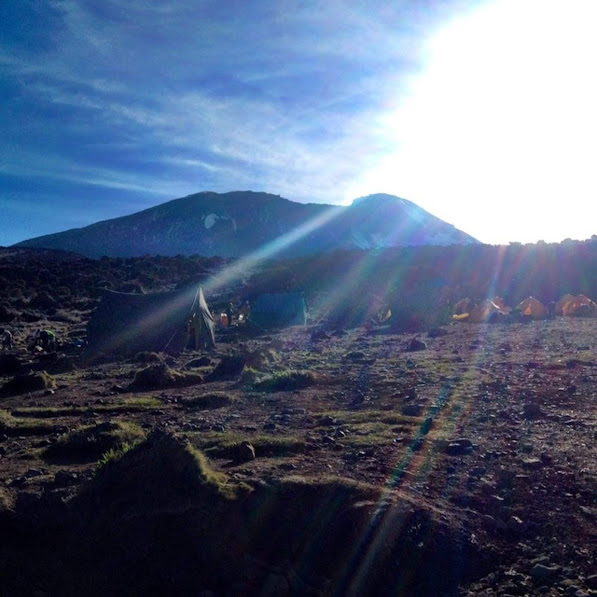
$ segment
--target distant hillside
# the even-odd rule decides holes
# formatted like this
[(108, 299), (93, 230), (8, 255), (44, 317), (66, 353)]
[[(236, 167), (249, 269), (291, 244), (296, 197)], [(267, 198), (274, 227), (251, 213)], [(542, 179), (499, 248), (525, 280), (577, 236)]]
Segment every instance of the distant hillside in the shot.
[(479, 242), (470, 236), (422, 209), (410, 201), (389, 195), (379, 194), (357, 199), (348, 207), (293, 202), (276, 195), (246, 191), (224, 193), (204, 192), (177, 199), (131, 215), (104, 221), (82, 228), (30, 239), (14, 246), (58, 249), (76, 252), (89, 257), (128, 257), (146, 255), (193, 255), (239, 257), (271, 245), (272, 257), (292, 257), (338, 249), (360, 249), (406, 246), (468, 244)]

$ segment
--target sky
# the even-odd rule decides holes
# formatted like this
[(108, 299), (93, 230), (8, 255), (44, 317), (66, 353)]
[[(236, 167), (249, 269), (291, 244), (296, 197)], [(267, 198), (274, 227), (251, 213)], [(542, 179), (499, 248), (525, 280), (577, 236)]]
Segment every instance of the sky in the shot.
[(585, 239), (597, 233), (597, 78), (595, 72), (597, 3), (592, 0), (189, 0), (3, 0), (0, 9), (0, 246), (131, 213), (199, 191), (253, 190), (274, 193), (295, 201), (340, 204), (371, 193), (389, 193), (408, 199), (487, 244)]

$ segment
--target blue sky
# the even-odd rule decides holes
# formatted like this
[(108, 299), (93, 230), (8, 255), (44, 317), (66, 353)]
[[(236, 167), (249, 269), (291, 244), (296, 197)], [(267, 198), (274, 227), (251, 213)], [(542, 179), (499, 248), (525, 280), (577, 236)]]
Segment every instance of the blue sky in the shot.
[[(501, 156), (520, 145), (515, 138), (536, 108), (528, 83), (538, 71), (541, 85), (550, 85), (542, 69), (545, 51), (525, 61), (524, 47), (553, 43), (553, 27), (562, 28), (562, 4), (548, 0), (522, 12), (512, 0), (311, 1), (91, 0), (5, 0), (0, 7), (0, 245), (129, 213), (198, 191), (264, 190), (298, 201), (348, 203), (359, 195), (380, 192), (401, 195), (486, 242), (586, 237), (591, 228), (566, 228), (566, 223), (547, 210), (543, 229), (519, 225), (478, 214), (477, 203), (514, 200), (513, 206), (545, 200), (545, 191), (526, 179), (527, 170), (536, 177), (552, 168), (546, 162), (520, 170), (521, 157), (499, 164)], [(585, 39), (575, 28), (587, 18), (580, 9), (568, 18), (570, 39)], [(568, 128), (555, 126), (569, 111), (550, 115), (552, 128), (563, 135)], [(479, 164), (478, 156), (497, 144), (500, 153)], [(502, 108), (515, 91), (520, 96), (506, 115)], [(583, 88), (587, 114), (591, 108), (592, 89)], [(494, 105), (496, 89), (511, 91)], [(594, 187), (579, 186), (589, 202)], [(577, 42), (578, 55), (588, 55), (589, 48)], [(573, 72), (565, 83), (573, 90), (577, 80)], [(521, 138), (546, 143), (524, 130)], [(504, 49), (504, 39), (513, 40), (514, 48)], [(522, 120), (511, 120), (522, 105)], [(587, 5), (579, 0), (572, 0), (566, 6)], [(592, 165), (577, 165), (585, 175)], [(567, 56), (561, 72), (570, 72)], [(574, 95), (557, 101), (577, 102)], [(532, 89), (543, 98), (544, 87)]]

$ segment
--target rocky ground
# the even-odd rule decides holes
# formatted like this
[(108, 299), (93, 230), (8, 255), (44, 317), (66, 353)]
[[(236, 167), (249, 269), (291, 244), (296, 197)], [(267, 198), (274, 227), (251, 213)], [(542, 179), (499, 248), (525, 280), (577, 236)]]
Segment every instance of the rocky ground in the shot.
[[(0, 574), (4, 595), (142, 594), (142, 590), (184, 595), (516, 595), (597, 596), (597, 458), (597, 320), (562, 319), (509, 325), (456, 324), (421, 334), (392, 334), (385, 327), (324, 332), (313, 327), (292, 328), (251, 337), (235, 330), (220, 330), (216, 353), (184, 353), (176, 357), (143, 353), (127, 360), (97, 363), (85, 361), (76, 350), (57, 356), (32, 356), (24, 350), (25, 337), (37, 324), (22, 328), (17, 336), (16, 365), (5, 356), (0, 362), (0, 385), (9, 383), (16, 375), (48, 373), (38, 385), (0, 388)], [(168, 469), (177, 469), (186, 445), (201, 451), (211, 472), (198, 474), (216, 492), (183, 494), (188, 465), (180, 464), (180, 475), (170, 479)], [(210, 561), (197, 537), (213, 542), (219, 532), (226, 565)], [(146, 563), (166, 557), (173, 574), (158, 574)], [(169, 548), (166, 556), (153, 547), (158, 540)], [(150, 460), (154, 468), (141, 480), (141, 472)], [(70, 323), (62, 322), (59, 332), (66, 338)], [(152, 367), (145, 379), (137, 372)], [(163, 477), (155, 465), (164, 461)], [(142, 511), (142, 522), (130, 523)]]

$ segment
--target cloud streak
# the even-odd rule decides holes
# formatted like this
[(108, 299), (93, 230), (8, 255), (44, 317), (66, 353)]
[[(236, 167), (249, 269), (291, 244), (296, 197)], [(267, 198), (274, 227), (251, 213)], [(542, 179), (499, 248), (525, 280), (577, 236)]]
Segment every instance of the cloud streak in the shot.
[[(101, 1), (50, 0), (42, 7), (30, 0), (2, 8), (7, 27), (0, 41), (0, 93), (2, 97), (0, 153), (5, 156), (0, 171), (9, 177), (35, 177), (40, 187), (63, 181), (66, 195), (85, 186), (105, 189), (111, 198), (115, 189), (135, 194), (139, 204), (154, 205), (157, 196), (171, 198), (207, 189), (221, 191), (240, 189), (266, 190), (297, 200), (338, 203), (361, 171), (368, 171), (396, 145), (380, 116), (393, 110), (404, 91), (404, 76), (421, 68), (423, 43), (438, 24), (463, 6), (463, 2), (353, 2), (334, 0), (326, 2), (226, 2), (182, 0), (161, 3)], [(0, 244), (21, 240), (31, 229), (18, 233), (19, 215), (15, 209), (10, 235), (0, 229)], [(109, 205), (89, 206), (89, 223), (113, 215)]]

